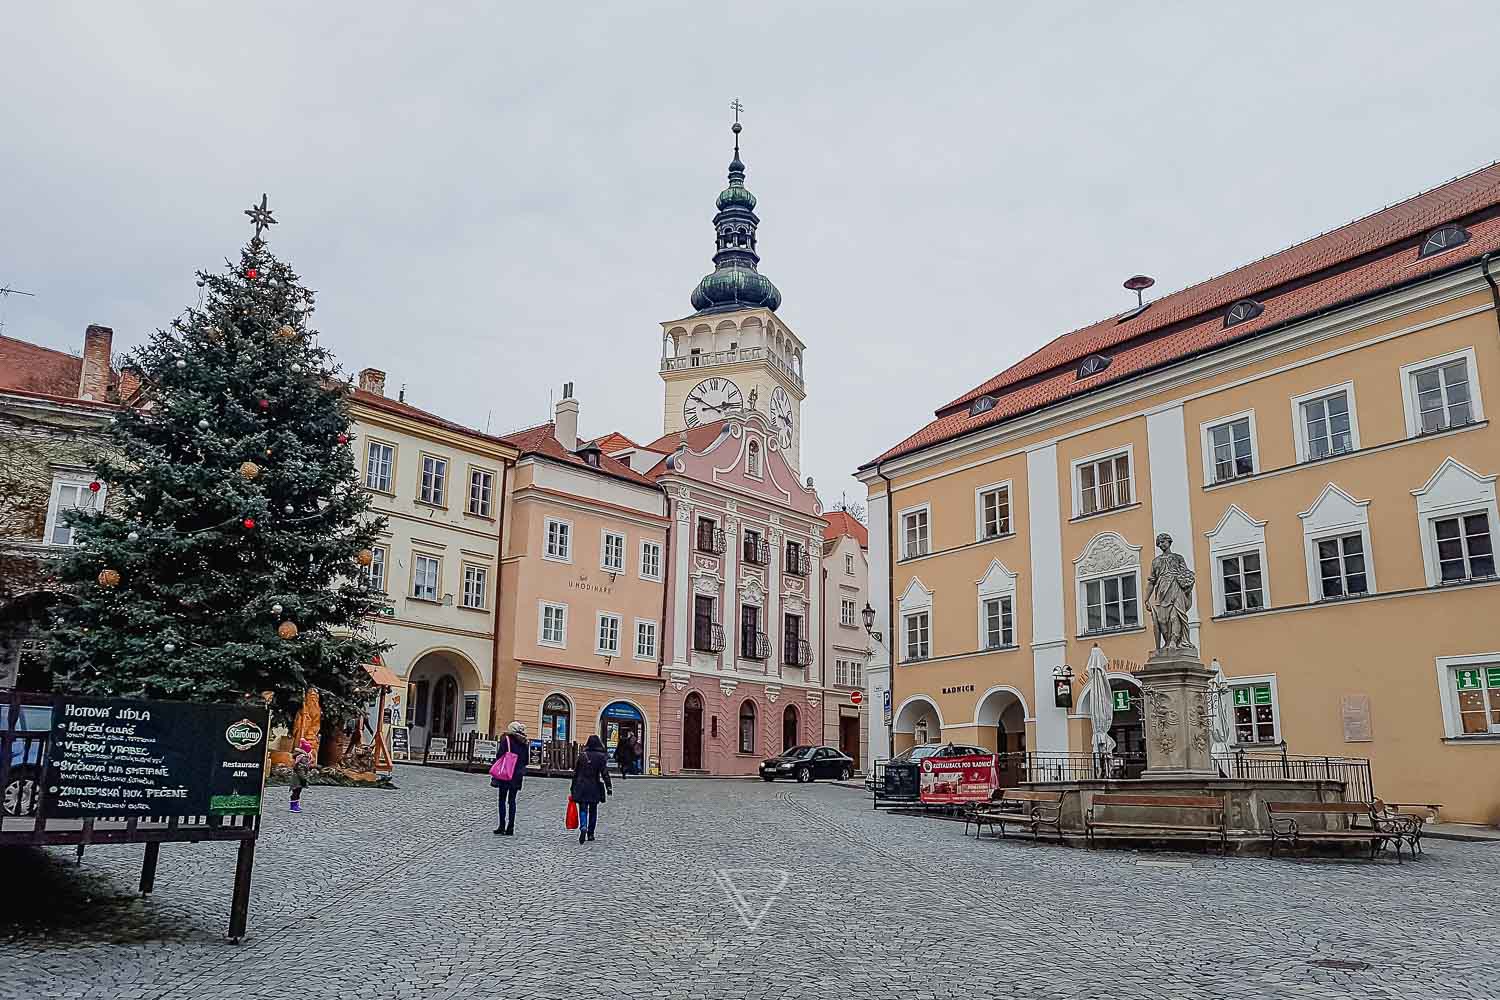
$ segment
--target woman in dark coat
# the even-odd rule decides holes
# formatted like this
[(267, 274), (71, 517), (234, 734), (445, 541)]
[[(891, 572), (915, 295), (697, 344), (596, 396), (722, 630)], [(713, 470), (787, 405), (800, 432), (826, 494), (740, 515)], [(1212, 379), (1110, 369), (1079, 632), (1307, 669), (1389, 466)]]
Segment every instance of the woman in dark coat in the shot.
[(628, 732), (620, 734), (616, 751), (616, 760), (619, 767), (622, 780), (628, 777), (635, 767), (636, 753), (633, 735)]
[(579, 844), (594, 840), (599, 807), (607, 795), (612, 794), (608, 757), (599, 735), (590, 735), (584, 750), (578, 756), (572, 781), (571, 796), (579, 808)]
[(511, 723), (497, 749), (497, 760), (508, 751), (519, 755), (512, 779), (504, 782), (492, 777), (491, 784), (498, 789), (499, 809), (499, 824), (493, 833), (500, 835), (513, 835), (517, 809), (517, 794), (521, 788), (529, 755), (529, 745), (523, 725), (519, 721)]

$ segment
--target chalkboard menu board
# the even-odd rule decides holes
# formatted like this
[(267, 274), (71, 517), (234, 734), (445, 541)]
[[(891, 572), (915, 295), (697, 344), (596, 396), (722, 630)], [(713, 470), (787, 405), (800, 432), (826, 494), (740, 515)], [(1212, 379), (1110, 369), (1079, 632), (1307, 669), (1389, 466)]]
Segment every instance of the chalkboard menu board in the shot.
[(409, 734), (409, 729), (397, 726), (391, 729), (391, 750), (393, 758), (407, 759), (410, 753)]
[(54, 699), (51, 742), (44, 785), (46, 815), (57, 818), (254, 815), (260, 813), (269, 713), (265, 707), (125, 700), (59, 695)]

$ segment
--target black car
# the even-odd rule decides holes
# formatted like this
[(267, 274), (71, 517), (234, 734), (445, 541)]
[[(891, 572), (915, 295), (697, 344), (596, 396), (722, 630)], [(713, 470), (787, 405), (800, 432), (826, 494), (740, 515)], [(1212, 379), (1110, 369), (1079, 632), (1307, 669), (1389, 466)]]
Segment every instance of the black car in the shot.
[(851, 780), (855, 771), (854, 759), (829, 746), (796, 746), (785, 751), (779, 756), (763, 761), (759, 769), (760, 777), (767, 782), (780, 778), (794, 778), (800, 782), (809, 782), (817, 778)]

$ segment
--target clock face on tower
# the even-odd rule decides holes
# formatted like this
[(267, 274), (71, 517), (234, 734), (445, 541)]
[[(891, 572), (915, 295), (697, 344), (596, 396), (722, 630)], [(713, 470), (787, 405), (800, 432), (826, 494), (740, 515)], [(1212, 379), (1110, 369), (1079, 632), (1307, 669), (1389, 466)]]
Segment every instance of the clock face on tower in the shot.
[(778, 386), (774, 390), (771, 396), (769, 413), (773, 427), (778, 430), (781, 447), (785, 449), (792, 447), (794, 420), (790, 399), (785, 390)]
[(729, 409), (742, 405), (741, 391), (733, 381), (723, 377), (711, 377), (699, 382), (689, 393), (683, 404), (683, 416), (685, 424), (690, 427), (722, 418)]

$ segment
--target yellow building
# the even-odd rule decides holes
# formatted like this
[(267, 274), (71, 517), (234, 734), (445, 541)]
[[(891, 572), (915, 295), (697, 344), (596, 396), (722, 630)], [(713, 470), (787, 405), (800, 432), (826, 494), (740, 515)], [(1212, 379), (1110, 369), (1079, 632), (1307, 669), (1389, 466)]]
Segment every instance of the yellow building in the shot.
[[(1500, 245), (1500, 166), (1491, 166), (1262, 260), (1063, 336), (936, 411), (935, 420), (858, 471), (870, 490), (872, 599), (886, 644), (870, 668), (876, 702), (889, 691), (896, 752), (916, 741), (944, 739), (1012, 750), (1085, 751), (1091, 746), (1081, 669), (1095, 643), (1112, 660), (1116, 735), (1125, 750), (1144, 750), (1132, 674), (1154, 646), (1141, 587), (1162, 532), (1196, 571), (1193, 639), (1230, 683), (1234, 750), (1370, 758), (1376, 792), (1390, 801), (1441, 803), (1446, 820), (1500, 823), (1500, 595), (1492, 546), (1500, 440), (1485, 411), (1485, 395), (1500, 401), (1500, 298), (1488, 254)], [(1073, 673), (1073, 705), (1057, 707), (1056, 676)]]

